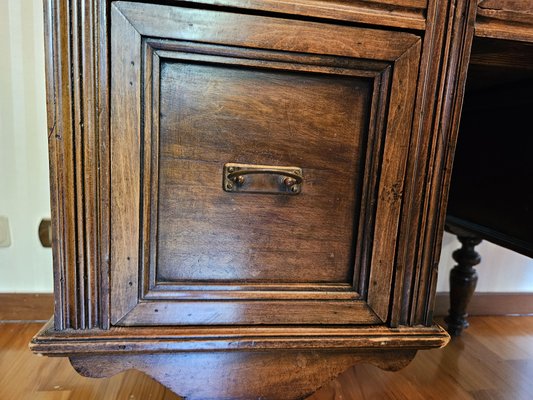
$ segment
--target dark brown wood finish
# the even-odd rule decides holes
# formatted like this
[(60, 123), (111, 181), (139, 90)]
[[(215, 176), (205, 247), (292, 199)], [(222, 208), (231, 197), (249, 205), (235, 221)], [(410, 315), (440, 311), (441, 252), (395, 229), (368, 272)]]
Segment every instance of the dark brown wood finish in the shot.
[[(239, 400), (263, 398), (265, 393), (269, 393), (269, 398), (286, 399), (289, 393), (292, 398), (304, 399), (322, 385), (318, 382), (328, 382), (356, 363), (370, 360), (376, 365), (386, 366), (386, 370), (395, 371), (406, 366), (414, 358), (414, 351), (387, 351), (371, 354), (351, 354), (331, 352), (320, 352), (290, 351), (282, 354), (275, 352), (243, 352), (227, 354), (199, 352), (193, 356), (185, 353), (136, 356), (132, 355), (125, 356), (109, 355), (106, 363), (103, 367), (98, 356), (75, 356), (71, 358), (71, 364), (82, 376), (105, 377), (111, 376), (123, 371), (124, 367), (131, 366), (147, 374), (186, 399), (231, 399)], [(274, 387), (264, 376), (277, 376)], [(195, 381), (217, 383), (212, 385), (208, 384), (196, 385)], [(245, 360), (247, 368), (243, 368), (243, 360)], [(248, 369), (253, 369), (254, 374), (250, 374)]]
[[(189, 398), (224, 397), (298, 398), (357, 361), (370, 361), (390, 370), (405, 365), (417, 350), (445, 345), (448, 336), (432, 322), (432, 308), (446, 196), (477, 5), (471, 0), (430, 1), (400, 0), (330, 2), (317, 0), (246, 2), (240, 0), (164, 2), (114, 2), (95, 0), (71, 4), (49, 0), (47, 4), (47, 60), (56, 298), (55, 322), (36, 336), (31, 348), (41, 354), (70, 356), (77, 369), (91, 376), (133, 368), (140, 368)], [(302, 190), (298, 195), (231, 193), (222, 190), (222, 167), (229, 162), (303, 168)], [(207, 385), (189, 377), (200, 372), (214, 383)], [(216, 393), (217, 380), (232, 382)], [(218, 376), (214, 370), (226, 365), (230, 371)], [(280, 368), (287, 372), (287, 380), (278, 380)], [(191, 365), (186, 374), (177, 366)]]
[(480, 263), (481, 259), (480, 255), (475, 251), (475, 247), (481, 243), (480, 238), (458, 230), (457, 232), (458, 238), (462, 245), (462, 247), (453, 253), (453, 258), (458, 264), (450, 271), (450, 307), (448, 316), (445, 319), (449, 333), (454, 336), (460, 335), (464, 329), (468, 328), (467, 315), (467, 307), (477, 284), (478, 276), (474, 266)]
[[(112, 262), (112, 322), (125, 324), (314, 323), (298, 314), (314, 316), (316, 323), (377, 323), (387, 320), (394, 247), (401, 196), (400, 178), (406, 161), (396, 151), (408, 142), (416, 78), (420, 39), (413, 35), (365, 29), (338, 27), (344, 42), (334, 41), (326, 25), (302, 22), (286, 25), (284, 20), (120, 2), (112, 6), (112, 89), (112, 149), (113, 225)], [(221, 190), (221, 166), (227, 162), (302, 166), (304, 174), (303, 192), (297, 196), (233, 195)], [(359, 276), (362, 266), (353, 264), (354, 242), (367, 243), (375, 267), (363, 267), (367, 275)], [(138, 252), (140, 226), (144, 226), (144, 257), (145, 295), (138, 300)], [(375, 232), (388, 232), (391, 237), (356, 236), (360, 206), (370, 215), (361, 214), (362, 223), (375, 225)], [(356, 275), (358, 281), (371, 281), (366, 312), (354, 283)], [(144, 155), (140, 155), (141, 104), (145, 104)], [(377, 171), (381, 163), (381, 173), (363, 182), (363, 171)], [(164, 42), (147, 40), (142, 51), (140, 42), (148, 35), (166, 38)], [(259, 29), (260, 35), (235, 34), (233, 26), (241, 26), (241, 33)], [(363, 46), (346, 46), (356, 38), (368, 38)], [(367, 131), (371, 120), (376, 127), (390, 127), (384, 132)], [(204, 28), (188, 33), (184, 20)], [(313, 291), (325, 302), (321, 305), (301, 300), (313, 299)], [(136, 194), (143, 174), (144, 194)], [(392, 113), (370, 107), (388, 105)], [(312, 56), (298, 55), (303, 45)], [(211, 45), (199, 45), (182, 40), (198, 40)], [(157, 297), (180, 301), (157, 303)], [(241, 50), (235, 45), (257, 48), (255, 51)], [(141, 71), (141, 53), (145, 53), (145, 69)], [(298, 300), (297, 304), (278, 302), (285, 299)], [(295, 29), (306, 37), (288, 35)], [(249, 282), (248, 293), (237, 294)], [(378, 157), (384, 140), (383, 161)], [(144, 157), (144, 171), (137, 162)], [(253, 304), (241, 301), (253, 297)], [(139, 205), (144, 204), (141, 221)]]
[[(476, 5), (473, 1), (431, 2), (428, 11), (428, 19), (431, 23), (425, 37), (417, 96), (416, 111), (413, 126), (414, 134), (409, 146), (410, 157), (407, 166), (407, 176), (405, 182), (405, 200), (402, 205), (403, 222), (398, 233), (400, 243), (396, 260), (391, 324), (430, 324), (432, 320), (433, 299), (437, 280), (437, 269), (439, 260), (445, 209), (450, 178), (450, 173), (456, 140), (472, 40)], [(442, 63), (434, 62), (442, 59)]]
[(425, 29), (425, 12), (428, 5), (426, 0), (340, 0), (336, 1), (322, 0), (251, 0), (244, 2), (240, 0), (185, 0), (186, 2), (239, 8), (249, 10), (257, 10), (290, 15), (312, 17), (374, 25), (421, 30)]
[(533, 41), (533, 3), (529, 0), (483, 0), (479, 2), (476, 23), (476, 36), (482, 37), (531, 42)]
[[(101, 136), (98, 137), (98, 140), (101, 145), (99, 149), (101, 152), (99, 159), (103, 167), (107, 161), (107, 149), (105, 131), (105, 113), (100, 115), (102, 123), (102, 128), (100, 131)], [(106, 241), (102, 240), (100, 244), (102, 250), (101, 255), (103, 262), (100, 266), (103, 270), (101, 275), (102, 277), (102, 287), (105, 293), (106, 278), (105, 268), (108, 257), (105, 249)], [(105, 168), (100, 168), (100, 173), (103, 177), (100, 181), (102, 186), (98, 193), (99, 193), (100, 201), (105, 202), (107, 190), (106, 187), (106, 181), (105, 177), (108, 172)], [(443, 20), (448, 17), (447, 7), (441, 7), (440, 9), (434, 8), (432, 12), (435, 18), (440, 18)], [(100, 97), (101, 104), (99, 104), (99, 109), (105, 110), (107, 106), (105, 100), (105, 90), (102, 90), (98, 93), (101, 93)], [(101, 224), (106, 220), (105, 216), (108, 211), (108, 207), (101, 207), (101, 212), (97, 216)], [(98, 56), (102, 61), (99, 68), (103, 71), (105, 71), (105, 55), (96, 54), (92, 57), (96, 60)], [(95, 9), (99, 13), (95, 16), (91, 16), (91, 20), (96, 20), (97, 17), (105, 16), (105, 7), (100, 7)], [(438, 35), (434, 40), (433, 47), (430, 49), (438, 48), (437, 43), (442, 43), (443, 37)], [(104, 240), (105, 239), (107, 232), (104, 225), (103, 225), (100, 232)], [(103, 310), (107, 305), (105, 299), (105, 295), (100, 299), (102, 302), (101, 306)], [(425, 62), (429, 62), (429, 60), (433, 60), (433, 58), (427, 58), (431, 55), (426, 51)], [(89, 46), (81, 46), (85, 49), (89, 49), (86, 51), (96, 51)], [(439, 54), (436, 50), (432, 50), (435, 54)], [(90, 264), (91, 268), (95, 268), (94, 264)], [(105, 318), (104, 317), (103, 325), (105, 328)], [(89, 102), (90, 105), (98, 102)], [(434, 77), (429, 81), (434, 82)], [(428, 35), (428, 39), (434, 36)], [(62, 268), (66, 268), (65, 267), (62, 263)], [(104, 75), (100, 74), (98, 75), (101, 77)], [(102, 32), (105, 33), (104, 27)], [(428, 103), (424, 102), (424, 104), (432, 104)], [(51, 12), (54, 10), (52, 7)], [(94, 162), (94, 159), (90, 160)], [(430, 44), (432, 43), (428, 40)], [(428, 91), (431, 87), (427, 89)], [(423, 89), (421, 89), (423, 94)], [(420, 96), (416, 98), (421, 98)]]
[(131, 353), (145, 354), (154, 353), (210, 351), (265, 350), (319, 350), (323, 351), (342, 350), (346, 352), (366, 351), (384, 348), (399, 350), (425, 349), (444, 346), (448, 341), (449, 337), (443, 329), (435, 325), (428, 327), (413, 327), (389, 328), (384, 326), (342, 327), (316, 326), (270, 326), (262, 327), (252, 326), (236, 328), (219, 326), (213, 327), (190, 326), (177, 328), (161, 326), (157, 327), (113, 327), (108, 330), (95, 330), (59, 331), (53, 330), (51, 320), (33, 340), (30, 346), (36, 352), (44, 352), (55, 356), (116, 353), (124, 355)]
[(48, 126), (48, 140), (49, 146), (54, 264), (55, 329), (78, 328), (108, 327), (107, 273), (108, 261), (107, 243), (108, 221), (108, 207), (107, 121), (107, 44), (106, 7), (104, 3), (83, 2), (73, 7), (62, 1), (46, 0), (44, 4), (45, 10), (46, 57)]

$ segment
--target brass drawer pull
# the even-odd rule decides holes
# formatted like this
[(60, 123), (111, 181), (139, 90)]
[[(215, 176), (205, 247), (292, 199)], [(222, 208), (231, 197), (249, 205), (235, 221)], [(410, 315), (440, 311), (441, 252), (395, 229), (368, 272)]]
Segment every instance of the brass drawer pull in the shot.
[[(224, 190), (230, 192), (241, 192), (270, 193), (277, 194), (281, 193), (290, 194), (296, 194), (300, 193), (303, 182), (302, 169), (297, 167), (288, 167), (242, 164), (228, 163), (224, 165)], [(245, 175), (258, 175), (253, 178), (246, 178)]]
[(239, 184), (243, 184), (245, 180), (243, 175), (256, 174), (274, 174), (286, 176), (286, 178), (282, 181), (288, 186), (292, 186), (296, 184), (301, 184), (303, 180), (301, 176), (295, 173), (287, 171), (283, 171), (271, 169), (252, 169), (246, 170), (241, 170), (236, 171), (229, 173), (227, 178)]

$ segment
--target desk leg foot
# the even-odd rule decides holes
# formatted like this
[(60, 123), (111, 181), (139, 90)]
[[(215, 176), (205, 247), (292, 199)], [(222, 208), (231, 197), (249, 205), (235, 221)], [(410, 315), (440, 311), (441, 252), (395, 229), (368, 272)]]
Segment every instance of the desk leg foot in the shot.
[(481, 259), (480, 254), (475, 251), (475, 246), (481, 243), (482, 239), (472, 236), (458, 236), (459, 241), (462, 243), (462, 247), (453, 253), (454, 260), (458, 263), (450, 272), (450, 307), (449, 314), (445, 319), (448, 332), (453, 336), (459, 336), (469, 325), (467, 319), (467, 308), (477, 283), (478, 277), (474, 266), (480, 263)]

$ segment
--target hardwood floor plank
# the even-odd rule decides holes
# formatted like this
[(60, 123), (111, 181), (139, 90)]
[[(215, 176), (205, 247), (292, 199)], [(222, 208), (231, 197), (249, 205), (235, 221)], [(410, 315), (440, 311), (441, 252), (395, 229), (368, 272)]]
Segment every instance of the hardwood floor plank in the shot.
[(503, 324), (496, 317), (487, 317), (482, 319), (481, 323), (476, 325), (476, 336), (478, 340), (491, 349), (503, 359), (508, 360), (533, 359), (533, 336), (529, 331), (530, 335), (522, 325), (518, 323), (516, 318), (510, 318)]
[(0, 399), (21, 400), (153, 400), (176, 400), (181, 399), (149, 377), (136, 371), (129, 371), (107, 379), (92, 379), (82, 377), (75, 372), (66, 358), (58, 358), (40, 357), (31, 353), (28, 348), (28, 344), (31, 338), (41, 327), (42, 323), (0, 323)]
[(67, 391), (54, 391), (50, 392), (44, 391), (46, 392), (39, 392), (34, 394), (34, 397), (30, 397), (36, 400), (69, 400), (71, 395), (71, 393)]
[[(460, 338), (456, 338), (444, 349), (421, 351), (409, 366), (398, 372), (387, 372), (369, 365), (358, 365), (347, 371), (315, 393), (308, 400), (436, 400), (444, 399), (463, 400), (530, 400), (533, 396), (533, 317), (471, 317), (471, 326)], [(105, 379), (92, 379), (79, 376), (73, 369), (67, 359), (59, 358), (38, 357), (28, 350), (28, 342), (41, 326), (41, 323), (0, 323), (0, 399), (27, 400), (174, 400), (180, 399), (151, 378), (137, 371), (130, 371)]]

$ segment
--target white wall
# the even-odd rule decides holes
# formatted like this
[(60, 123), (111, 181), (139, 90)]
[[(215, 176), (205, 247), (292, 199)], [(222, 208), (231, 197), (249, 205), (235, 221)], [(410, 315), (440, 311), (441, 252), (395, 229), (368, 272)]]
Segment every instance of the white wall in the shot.
[(38, 225), (41, 219), (50, 217), (49, 204), (48, 171), (45, 108), (43, 19), (42, 0), (0, 0), (0, 215), (7, 216), (10, 224), (12, 245), (7, 248), (0, 248), (0, 292), (48, 292), (52, 290), (52, 261), (51, 250), (41, 247), (38, 238)]
[[(476, 268), (478, 272), (478, 283), (476, 289), (477, 292), (533, 292), (533, 259), (521, 255), (517, 253), (495, 245), (489, 242), (483, 241), (476, 249), (480, 254), (482, 259), (480, 264)], [(461, 243), (451, 234), (445, 233), (443, 240), (442, 250), (439, 267), (439, 275), (437, 289), (438, 292), (442, 292), (449, 291), (449, 285), (448, 281), (450, 269), (456, 264), (452, 257), (452, 252), (461, 247)]]
[[(0, 0), (0, 214), (8, 217), (11, 225), (12, 247), (0, 249), (0, 292), (46, 292), (52, 290), (51, 250), (40, 247), (36, 230), (40, 219), (49, 216), (48, 172), (46, 136), (42, 7), (42, 0)], [(484, 260), (479, 267), (478, 291), (515, 292), (533, 292), (533, 260), (485, 242), (478, 246)], [(455, 265), (450, 254), (461, 245), (452, 235), (445, 234), (439, 273), (438, 291), (448, 291), (448, 271)]]

